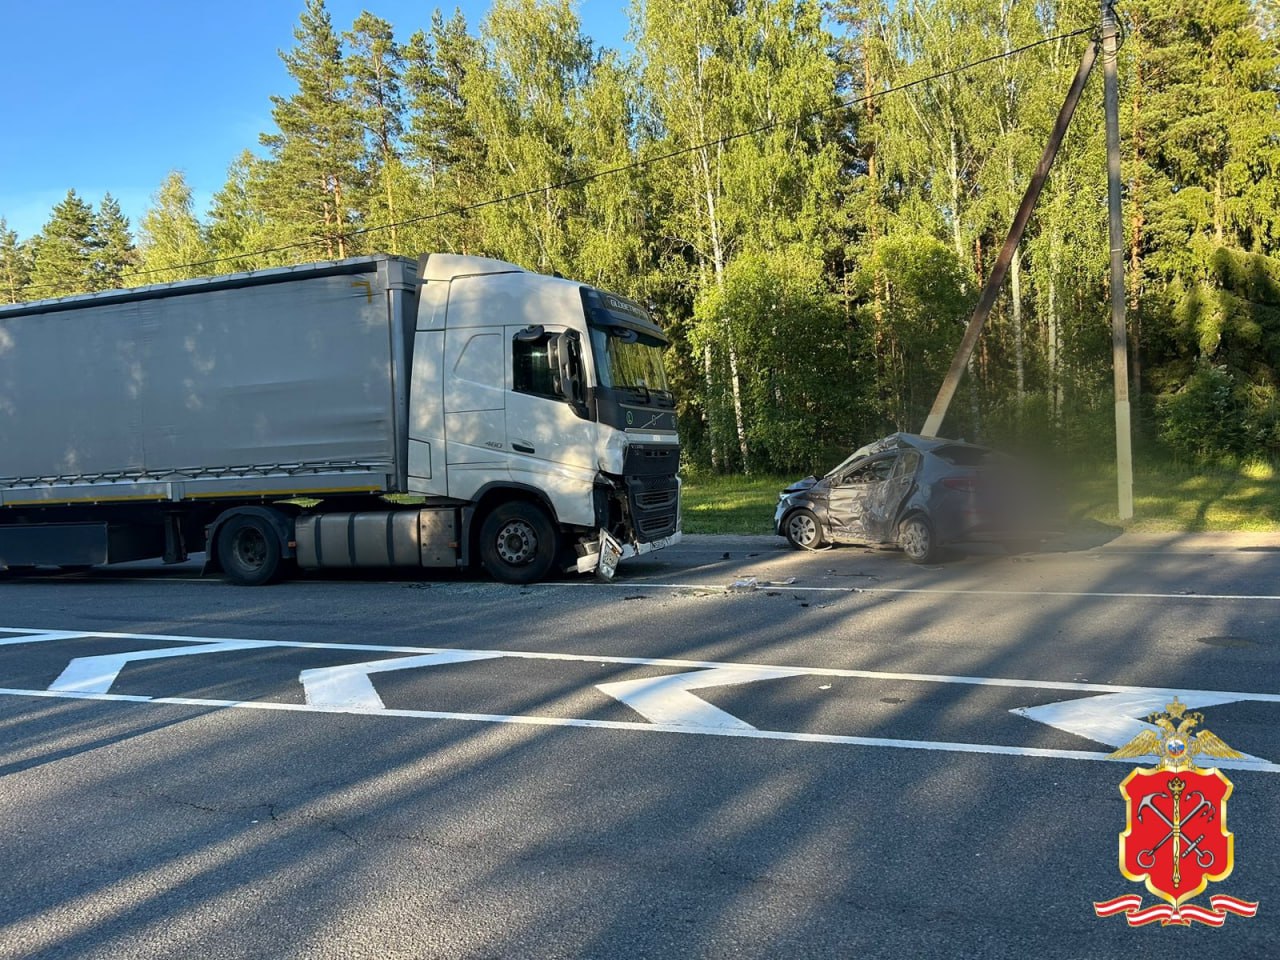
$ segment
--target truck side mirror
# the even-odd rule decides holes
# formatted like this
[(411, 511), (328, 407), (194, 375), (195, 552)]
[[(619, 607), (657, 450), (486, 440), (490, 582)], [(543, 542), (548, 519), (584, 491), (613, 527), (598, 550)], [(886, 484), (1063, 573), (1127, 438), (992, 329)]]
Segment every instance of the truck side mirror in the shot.
[(548, 358), (555, 373), (556, 392), (581, 413), (584, 405), (584, 390), (579, 335), (573, 331), (567, 331), (552, 337), (548, 344)]

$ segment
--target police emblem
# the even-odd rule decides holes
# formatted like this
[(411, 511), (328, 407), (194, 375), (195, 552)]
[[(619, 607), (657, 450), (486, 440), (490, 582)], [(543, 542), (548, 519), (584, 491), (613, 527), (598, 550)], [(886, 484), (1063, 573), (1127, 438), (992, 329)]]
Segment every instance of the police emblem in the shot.
[(1131, 927), (1159, 921), (1163, 925), (1189, 926), (1193, 921), (1221, 927), (1229, 913), (1248, 918), (1256, 914), (1258, 904), (1223, 895), (1211, 895), (1209, 908), (1187, 903), (1213, 882), (1224, 880), (1234, 867), (1234, 836), (1226, 828), (1227, 801), (1234, 785), (1217, 768), (1203, 769), (1194, 763), (1196, 757), (1240, 758), (1244, 756), (1206, 729), (1191, 733), (1204, 719), (1200, 713), (1190, 713), (1176, 697), (1163, 711), (1147, 718), (1157, 729), (1146, 730), (1110, 755), (1119, 758), (1154, 756), (1160, 761), (1155, 769), (1135, 768), (1119, 786), (1126, 805), (1126, 828), (1119, 836), (1119, 864), (1121, 873), (1131, 881), (1144, 882), (1148, 891), (1168, 902), (1141, 908), (1141, 895), (1133, 894), (1094, 904), (1096, 914), (1102, 918), (1123, 913)]

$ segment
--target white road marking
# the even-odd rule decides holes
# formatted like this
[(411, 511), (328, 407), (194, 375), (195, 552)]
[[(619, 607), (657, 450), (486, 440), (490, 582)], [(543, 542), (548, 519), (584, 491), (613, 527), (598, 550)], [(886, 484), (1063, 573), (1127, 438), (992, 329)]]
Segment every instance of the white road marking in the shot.
[[(1098, 736), (1070, 724), (1098, 720), (1102, 711), (1090, 705), (1103, 700), (1128, 713), (1162, 707), (1176, 694), (1192, 707), (1239, 701), (1280, 702), (1280, 693), (1204, 691), (1067, 681), (1017, 679), (635, 657), (500, 650), (465, 650), (369, 644), (255, 640), (82, 631), (54, 631), (37, 628), (0, 628), (19, 635), (13, 641), (106, 638), (183, 642), (186, 646), (74, 659), (48, 690), (0, 689), (0, 695), (65, 697), (114, 701), (376, 715), (753, 737), (764, 739), (1070, 759), (1111, 760), (1105, 753), (987, 744), (911, 740), (759, 730), (692, 695), (691, 689), (793, 676), (842, 677), (1093, 693), (1092, 699), (1034, 708), (1018, 708), (1013, 712), (1113, 746), (1131, 718), (1091, 728)], [(497, 658), (527, 659), (678, 668), (686, 672), (648, 680), (607, 682), (596, 686), (650, 718), (650, 722), (498, 715), (385, 708), (375, 691), (368, 697), (368, 673)], [(123, 666), (134, 660), (262, 648), (405, 653), (411, 656), (301, 672), (310, 675), (315, 702), (297, 704), (115, 695), (108, 692)], [(1217, 763), (1224, 768), (1280, 773), (1280, 765), (1254, 758)], [(1103, 695), (1126, 695), (1113, 700)]]
[[(1104, 753), (1002, 745), (938, 741), (926, 741), (719, 727), (696, 727), (677, 724), (660, 724), (632, 721), (612, 721), (521, 715), (501, 715), (387, 708), (373, 711), (356, 707), (323, 706), (265, 701), (230, 701), (198, 698), (164, 697), (0, 688), (0, 696), (69, 698), (101, 701), (218, 708), (254, 709), (271, 711), (371, 715), (386, 717), (455, 720), (553, 727), (568, 727), (702, 735), (785, 741), (1011, 756), (1126, 763), (1132, 766), (1133, 760), (1118, 760)], [(1280, 774), (1280, 763), (1255, 763), (1239, 760), (1214, 761), (1219, 768)]]
[(75, 639), (94, 635), (82, 632), (60, 631), (42, 631), (33, 633), (21, 634), (14, 636), (5, 636), (0, 639), (0, 646), (9, 645), (25, 644), (58, 640)]
[(363, 710), (378, 711), (386, 708), (368, 676), (373, 673), (403, 670), (497, 658), (502, 654), (490, 651), (443, 650), (439, 652), (410, 657), (386, 659), (301, 671), (300, 680), (303, 685), (307, 704), (325, 707), (357, 707)]
[(136, 661), (205, 654), (277, 646), (271, 642), (261, 641), (222, 641), (210, 643), (196, 643), (186, 646), (78, 658), (71, 661), (58, 678), (50, 685), (49, 690), (59, 692), (107, 693), (121, 671), (128, 663)]
[[(1123, 592), (1085, 591), (1016, 590), (949, 588), (919, 588), (808, 586), (761, 583), (757, 590), (857, 594), (904, 594), (989, 596), (1031, 598), (1040, 597), (1124, 599), (1230, 600), (1253, 600), (1280, 601), (1280, 595)], [(556, 583), (537, 583), (528, 586), (554, 587), (645, 588), (712, 591), (728, 594), (750, 593), (755, 591), (732, 590), (722, 583), (658, 583), (640, 580), (603, 582), (585, 580)]]
[(597, 689), (620, 701), (655, 724), (686, 727), (751, 730), (755, 727), (691, 694), (691, 690), (748, 683), (753, 681), (805, 675), (810, 672), (802, 668), (760, 668), (742, 665), (735, 665), (651, 678), (596, 684)]
[[(1177, 695), (1190, 709), (1248, 700), (1280, 702), (1280, 695), (1251, 694), (1246, 697), (1233, 694), (1175, 690), (1149, 690), (1142, 693), (1118, 693), (1015, 709), (1009, 712), (1041, 722), (1072, 734), (1116, 747), (1126, 744), (1145, 730), (1157, 730), (1155, 726), (1137, 718), (1163, 710)], [(1248, 760), (1262, 762), (1261, 758), (1245, 755)]]

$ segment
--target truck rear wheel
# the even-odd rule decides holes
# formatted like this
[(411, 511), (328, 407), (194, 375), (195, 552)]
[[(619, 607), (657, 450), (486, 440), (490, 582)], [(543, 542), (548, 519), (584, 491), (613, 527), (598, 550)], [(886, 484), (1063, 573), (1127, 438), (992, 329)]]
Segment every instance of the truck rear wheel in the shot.
[(252, 586), (264, 585), (275, 577), (281, 565), (281, 542), (271, 523), (263, 517), (248, 514), (231, 517), (222, 527), (217, 537), (218, 557), (227, 579), (239, 585)]
[(488, 516), (481, 527), (479, 549), (481, 564), (488, 573), (500, 582), (516, 584), (532, 583), (545, 577), (552, 568), (559, 546), (555, 528), (544, 510), (528, 502), (513, 502), (498, 506)]

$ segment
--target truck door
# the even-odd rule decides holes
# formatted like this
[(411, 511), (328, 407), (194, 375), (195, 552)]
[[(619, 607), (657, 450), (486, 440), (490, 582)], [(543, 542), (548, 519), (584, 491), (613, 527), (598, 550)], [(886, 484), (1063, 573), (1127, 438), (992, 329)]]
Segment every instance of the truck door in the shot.
[[(534, 328), (511, 326), (506, 327), (506, 348), (509, 395), (506, 404), (506, 427), (512, 479), (525, 482), (540, 489), (554, 489), (550, 477), (565, 475), (566, 471), (587, 471), (577, 481), (590, 483), (596, 468), (596, 425), (585, 417), (585, 408), (577, 407), (560, 390), (560, 370), (553, 365), (565, 327), (548, 325)], [(585, 374), (579, 358), (575, 358), (580, 384)]]

